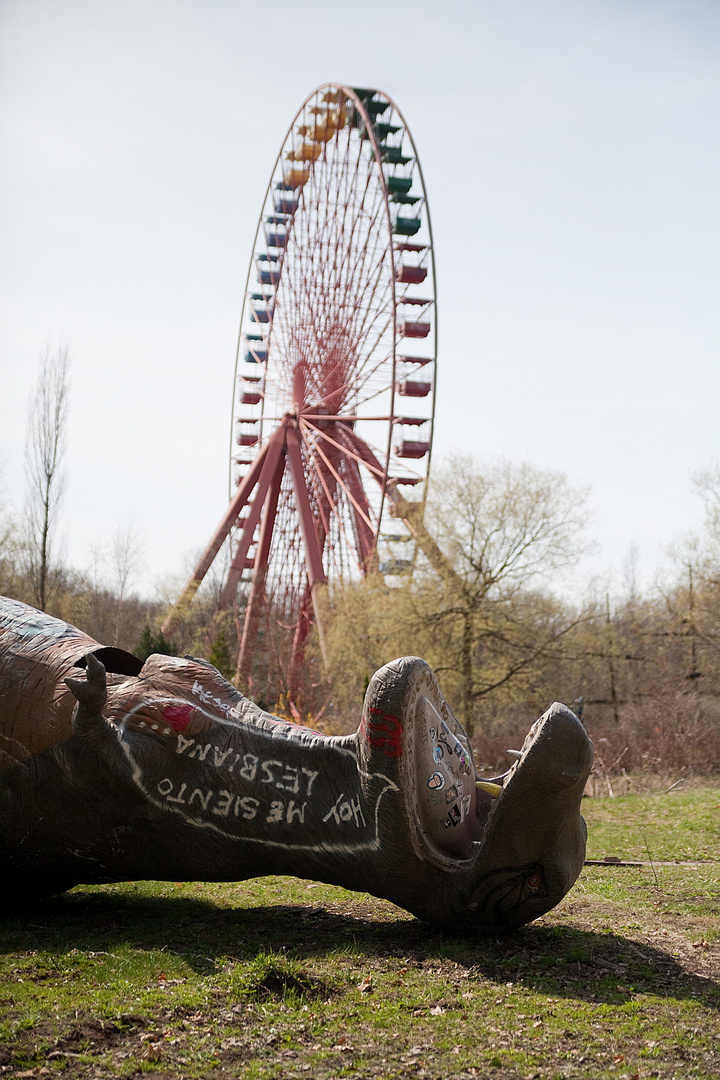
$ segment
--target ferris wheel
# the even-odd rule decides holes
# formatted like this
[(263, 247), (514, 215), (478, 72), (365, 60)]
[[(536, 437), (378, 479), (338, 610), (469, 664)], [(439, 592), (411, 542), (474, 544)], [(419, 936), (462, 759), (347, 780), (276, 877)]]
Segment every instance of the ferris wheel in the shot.
[(413, 561), (413, 533), (392, 510), (403, 489), (422, 501), (432, 449), (437, 344), (436, 290), (431, 225), (421, 168), (410, 131), (395, 102), (379, 91), (327, 83), (303, 101), (289, 128), (273, 168), (257, 225), (244, 298), (235, 368), (230, 457), (230, 504), (174, 610), (187, 603), (227, 541), (231, 549), (219, 606), (235, 612), (238, 635), (238, 679), (252, 691), (271, 682), (274, 692), (294, 693), (311, 624), (319, 623), (318, 586), (378, 572), (387, 575), (408, 571)]

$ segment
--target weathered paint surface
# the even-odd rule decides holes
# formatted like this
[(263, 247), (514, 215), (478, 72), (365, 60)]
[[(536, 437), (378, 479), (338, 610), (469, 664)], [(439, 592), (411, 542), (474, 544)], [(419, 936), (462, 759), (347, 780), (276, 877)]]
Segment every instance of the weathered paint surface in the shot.
[(587, 734), (569, 709), (555, 704), (534, 726), (497, 799), (478, 789), (470, 741), (449, 708), (429, 667), (418, 657), (401, 658), (381, 669), (371, 681), (356, 734), (331, 738), (275, 718), (248, 701), (205, 661), (154, 655), (144, 663), (97, 643), (76, 629), (12, 600), (0, 601), (0, 858), (16, 895), (57, 892), (76, 884), (138, 879), (223, 881), (286, 873), (339, 884), (387, 898), (419, 916), (454, 928), (513, 927), (537, 917), (558, 902), (576, 880), (585, 856), (585, 827), (578, 809), (593, 756)]

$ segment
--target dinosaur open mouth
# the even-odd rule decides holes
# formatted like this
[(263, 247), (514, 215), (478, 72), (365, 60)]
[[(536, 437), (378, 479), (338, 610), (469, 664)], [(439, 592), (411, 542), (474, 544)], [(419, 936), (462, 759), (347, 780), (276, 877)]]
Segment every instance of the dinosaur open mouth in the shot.
[[(463, 860), (472, 857), (486, 841), (496, 816), (504, 817), (511, 804), (528, 799), (530, 789), (538, 805), (545, 800), (543, 788), (549, 796), (554, 786), (563, 787), (575, 770), (567, 766), (559, 746), (553, 746), (553, 761), (544, 761), (541, 769), (534, 766), (547, 756), (547, 745), (559, 723), (563, 730), (567, 725), (566, 717), (579, 728), (579, 722), (562, 706), (555, 707), (534, 723), (525, 739), (522, 749), (508, 751), (515, 759), (505, 773), (486, 779), (477, 773), (468, 737), (450, 710), (441, 694), (428, 696), (426, 692), (416, 698), (414, 710), (414, 755), (416, 804), (421, 832), (426, 843), (440, 857)], [(562, 731), (563, 747), (575, 743), (571, 732)], [(582, 740), (588, 741), (583, 731)]]
[(477, 779), (475, 784), (476, 790), (476, 810), (478, 821), (481, 827), (481, 832), (484, 833), (488, 819), (499, 798), (503, 794), (505, 781), (509, 778), (512, 768), (504, 774), (488, 779)]
[(415, 791), (419, 822), (424, 841), (439, 854), (446, 857), (465, 858), (470, 856), (473, 845), (481, 839), (484, 825), (494, 798), (489, 791), (476, 786), (477, 776), (469, 741), (466, 734), (439, 695), (434, 702), (424, 693), (415, 701), (414, 746)]

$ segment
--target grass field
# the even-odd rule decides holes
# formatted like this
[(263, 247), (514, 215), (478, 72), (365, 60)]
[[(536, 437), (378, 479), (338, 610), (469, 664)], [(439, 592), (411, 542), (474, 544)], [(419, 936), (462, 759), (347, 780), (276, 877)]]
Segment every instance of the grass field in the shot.
[(640, 860), (641, 866), (587, 866), (565, 902), (541, 920), (506, 938), (455, 939), (372, 897), (299, 880), (273, 878), (228, 885), (130, 883), (102, 888), (83, 887), (0, 921), (0, 1076), (89, 1078), (150, 1076), (160, 1078), (415, 1078), (525, 1077), (716, 1078), (720, 1076), (720, 789), (584, 800), (589, 827), (588, 859)]

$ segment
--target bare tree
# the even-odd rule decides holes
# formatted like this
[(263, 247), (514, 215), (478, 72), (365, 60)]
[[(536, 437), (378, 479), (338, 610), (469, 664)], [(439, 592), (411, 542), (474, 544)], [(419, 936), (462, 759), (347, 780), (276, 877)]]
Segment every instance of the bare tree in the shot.
[(65, 477), (62, 466), (66, 445), (69, 398), (69, 351), (66, 343), (60, 342), (56, 348), (47, 347), (41, 361), (36, 383), (28, 404), (25, 457), (27, 534), (26, 547), (27, 570), (36, 605), (42, 610), (46, 609), (55, 532), (65, 484)]
[(703, 500), (705, 509), (705, 526), (712, 550), (711, 554), (717, 557), (717, 550), (720, 545), (720, 464), (716, 463), (694, 474), (693, 479), (694, 487)]
[(116, 598), (115, 621), (113, 640), (115, 647), (120, 644), (123, 619), (123, 611), (131, 584), (136, 574), (144, 568), (144, 546), (138, 537), (137, 529), (133, 520), (127, 519), (123, 522), (117, 522), (109, 551), (108, 560), (112, 573), (112, 582)]
[(589, 547), (583, 533), (587, 523), (587, 490), (573, 488), (563, 474), (501, 459), (481, 466), (469, 455), (450, 456), (445, 466), (434, 470), (426, 513), (428, 528), (459, 577), (481, 598), (534, 586), (541, 581), (547, 581), (574, 566)]
[(587, 519), (586, 490), (573, 488), (562, 474), (501, 460), (481, 468), (471, 457), (456, 455), (434, 473), (425, 519), (447, 571), (429, 559), (442, 584), (439, 593), (428, 579), (424, 590), (426, 602), (433, 598), (426, 622), (444, 642), (445, 661), (435, 668), (458, 680), (463, 722), (472, 731), (476, 706), (481, 698), (510, 683), (554, 648), (585, 614), (572, 616), (542, 591), (543, 586), (574, 566), (587, 547), (583, 534)]
[(20, 545), (19, 530), (14, 516), (2, 497), (3, 493), (0, 488), (0, 594), (11, 596), (15, 594), (18, 582), (18, 553)]

